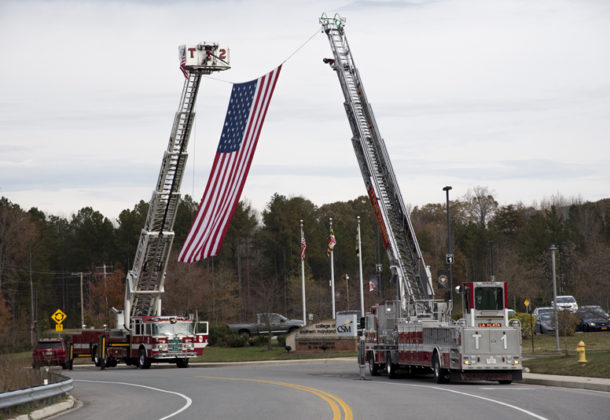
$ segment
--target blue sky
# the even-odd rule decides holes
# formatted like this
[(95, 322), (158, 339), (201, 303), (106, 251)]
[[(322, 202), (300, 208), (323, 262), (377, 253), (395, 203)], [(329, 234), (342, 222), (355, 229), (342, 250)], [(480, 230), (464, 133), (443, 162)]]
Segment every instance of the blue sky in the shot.
[(527, 205), (558, 195), (592, 201), (610, 196), (610, 1), (552, 0), (320, 1), (316, 0), (204, 1), (19, 1), (3, 0), (0, 6), (0, 131), (0, 194), (25, 208), (35, 206), (48, 213), (67, 216), (87, 205), (112, 218), (141, 199), (148, 200), (154, 188), (184, 79), (178, 69), (178, 44), (211, 40), (230, 46), (232, 69), (203, 81), (199, 94), (196, 123), (189, 146), (189, 160), (181, 191), (200, 200), (218, 142), (232, 84), (253, 79), (279, 65), (313, 35), (312, 39), (284, 64), (242, 198), (261, 211), (273, 193), (303, 196), (319, 205), (366, 194), (351, 144), (351, 134), (337, 77), (321, 60), (331, 55), (327, 37), (319, 31), (318, 19), (323, 12), (345, 16), (348, 39), (407, 204), (416, 205), (444, 201), (443, 185), (453, 185), (452, 195), (458, 198), (477, 185), (489, 188), (501, 204), (521, 202)]

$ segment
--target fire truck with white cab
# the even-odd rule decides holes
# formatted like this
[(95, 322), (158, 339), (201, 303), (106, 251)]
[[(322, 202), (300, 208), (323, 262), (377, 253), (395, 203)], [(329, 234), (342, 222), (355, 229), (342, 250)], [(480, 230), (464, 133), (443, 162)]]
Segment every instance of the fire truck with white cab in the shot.
[(398, 296), (396, 300), (373, 306), (365, 316), (363, 342), (359, 348), (359, 360), (368, 362), (371, 375), (377, 375), (384, 369), (390, 377), (395, 377), (400, 369), (409, 374), (419, 371), (433, 371), (436, 382), (446, 382), (452, 377), (463, 380), (491, 380), (507, 383), (521, 379), (521, 332), (518, 320), (508, 320), (506, 282), (465, 282), (456, 290), (462, 297), (462, 318), (456, 322), (451, 319), (452, 301), (434, 300), (434, 291), (429, 267), (425, 263), (387, 151), (368, 101), (345, 34), (345, 19), (336, 14), (332, 19), (323, 14), (320, 23), (329, 40), (333, 57), (323, 59), (337, 73), (345, 100), (344, 105), (353, 134), (352, 142), (369, 198), (375, 213), (381, 238), (386, 249), (393, 277), (396, 281)]
[(180, 189), (187, 158), (187, 146), (195, 114), (194, 109), (201, 78), (206, 74), (229, 69), (229, 49), (214, 43), (200, 43), (179, 47), (182, 71), (186, 77), (167, 148), (164, 154), (156, 188), (153, 192), (145, 225), (141, 233), (133, 266), (126, 276), (124, 307), (123, 311), (112, 308), (116, 315), (115, 329), (85, 329), (73, 336), (70, 346), (70, 364), (76, 357), (89, 357), (101, 368), (116, 366), (120, 361), (146, 369), (154, 362), (176, 363), (178, 367), (187, 367), (190, 358), (200, 356), (208, 342), (208, 323), (195, 321), (184, 316), (162, 314), (161, 300), (164, 290), (165, 272), (174, 237), (173, 228), (180, 199)]

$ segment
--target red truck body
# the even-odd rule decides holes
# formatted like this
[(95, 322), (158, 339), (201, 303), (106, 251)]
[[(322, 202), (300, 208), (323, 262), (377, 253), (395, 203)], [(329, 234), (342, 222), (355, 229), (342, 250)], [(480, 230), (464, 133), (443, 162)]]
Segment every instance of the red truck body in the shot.
[(131, 330), (115, 329), (85, 329), (81, 333), (73, 335), (72, 340), (71, 361), (75, 358), (90, 358), (98, 366), (102, 368), (115, 366), (120, 362), (146, 369), (153, 363), (165, 362), (174, 363), (179, 367), (187, 367), (189, 359), (202, 355), (204, 350), (208, 343), (208, 322), (197, 323), (204, 326), (203, 331), (195, 332), (196, 323), (182, 316), (137, 316), (131, 318)]

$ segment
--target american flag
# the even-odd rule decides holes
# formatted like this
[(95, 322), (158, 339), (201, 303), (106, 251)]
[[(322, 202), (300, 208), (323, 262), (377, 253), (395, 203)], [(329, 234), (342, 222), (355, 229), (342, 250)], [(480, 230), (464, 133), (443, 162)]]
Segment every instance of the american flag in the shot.
[(186, 48), (184, 45), (179, 47), (180, 63), (180, 69), (181, 71), (187, 80), (189, 77), (189, 73), (185, 66), (186, 60)]
[(330, 256), (330, 253), (333, 252), (334, 246), (336, 245), (336, 241), (333, 228), (331, 226), (330, 230), (329, 243), (328, 242), (327, 256)]
[(246, 180), (262, 127), (273, 92), (281, 69), (281, 65), (269, 73), (253, 81), (238, 84), (234, 84), (219, 144), (208, 181), (195, 219), (178, 258), (180, 262), (193, 262), (217, 255), (221, 246), (238, 203)]
[(305, 259), (306, 243), (303, 231), (301, 231), (301, 259), (302, 261)]

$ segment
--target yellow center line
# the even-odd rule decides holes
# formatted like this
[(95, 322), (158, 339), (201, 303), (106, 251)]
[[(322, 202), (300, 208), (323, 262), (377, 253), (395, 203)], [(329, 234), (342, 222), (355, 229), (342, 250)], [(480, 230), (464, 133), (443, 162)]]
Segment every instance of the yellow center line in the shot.
[(321, 390), (300, 385), (276, 381), (247, 378), (214, 377), (214, 376), (196, 376), (198, 378), (226, 380), (263, 383), (287, 387), (312, 393), (313, 394), (326, 401), (329, 405), (333, 414), (332, 420), (342, 420), (341, 411), (337, 403), (341, 406), (345, 415), (344, 420), (353, 420), (353, 414), (351, 408), (341, 399), (331, 394)]

